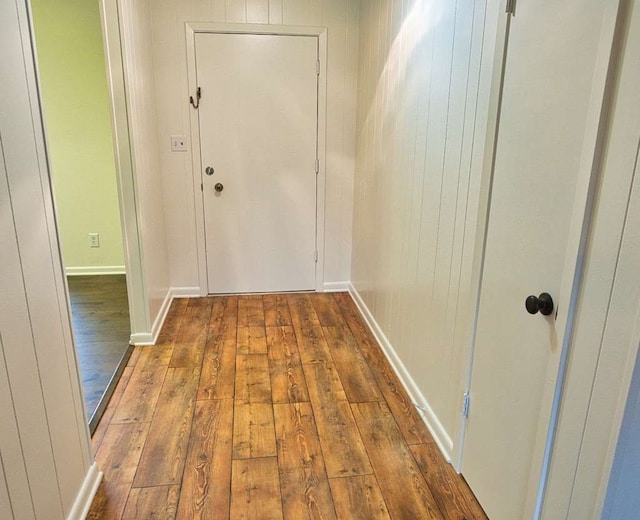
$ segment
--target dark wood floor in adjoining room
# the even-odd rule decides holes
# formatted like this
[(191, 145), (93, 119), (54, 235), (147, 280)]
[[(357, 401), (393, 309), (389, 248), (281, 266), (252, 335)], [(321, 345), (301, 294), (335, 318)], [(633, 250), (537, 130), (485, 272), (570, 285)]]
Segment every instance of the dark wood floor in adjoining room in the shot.
[(88, 517), (94, 519), (294, 519), (407, 519), (486, 519), (485, 515), (462, 478), (446, 463), (347, 293), (215, 297), (174, 300), (156, 347), (137, 347), (92, 440), (96, 458), (105, 475)]
[(68, 282), (71, 304), (72, 318), (86, 411), (89, 418), (94, 414), (110, 381), (120, 362), (129, 347), (130, 331), (130, 322), (125, 275), (92, 275), (88, 276), (69, 276)]

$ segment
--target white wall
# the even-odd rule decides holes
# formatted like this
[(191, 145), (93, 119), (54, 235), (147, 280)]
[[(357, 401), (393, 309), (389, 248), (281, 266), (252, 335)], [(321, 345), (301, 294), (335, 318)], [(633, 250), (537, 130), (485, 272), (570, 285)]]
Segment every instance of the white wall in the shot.
[(158, 325), (166, 306), (170, 283), (165, 221), (172, 219), (165, 215), (163, 187), (161, 176), (161, 157), (157, 135), (157, 119), (154, 83), (154, 63), (152, 49), (152, 8), (155, 13), (157, 3), (150, 0), (118, 0), (127, 102), (132, 149), (138, 225), (140, 237), (144, 284), (144, 291), (147, 296), (151, 323)]
[[(453, 2), (445, 0), (369, 0), (361, 2), (360, 56), (358, 82), (357, 146), (352, 284), (425, 399), (428, 420), (445, 451), (451, 450), (462, 401), (461, 389), (463, 340), (469, 325), (470, 286), (484, 136), (480, 138), (487, 122), (479, 119), (480, 62), (485, 18), (485, 2)], [(487, 103), (486, 92), (480, 102)]]
[(0, 295), (0, 448), (3, 477), (0, 481), (1, 518), (58, 520), (80, 518), (82, 509), (89, 504), (100, 477), (92, 460), (76, 361), (71, 336), (70, 320), (52, 199), (29, 30), (26, 2), (15, 0), (0, 3), (0, 44), (4, 52), (0, 66)]
[(166, 228), (172, 286), (188, 290), (199, 286), (196, 247), (196, 234), (191, 153), (170, 152), (170, 135), (179, 134), (190, 136), (190, 112), (187, 76), (185, 22), (261, 23), (328, 27), (327, 100), (327, 130), (324, 283), (349, 281), (350, 275), (354, 153), (355, 149), (355, 94), (358, 32), (358, 1), (353, 0), (163, 0), (154, 2), (151, 14), (153, 38), (154, 87), (158, 117), (158, 137), (161, 169), (165, 192)]

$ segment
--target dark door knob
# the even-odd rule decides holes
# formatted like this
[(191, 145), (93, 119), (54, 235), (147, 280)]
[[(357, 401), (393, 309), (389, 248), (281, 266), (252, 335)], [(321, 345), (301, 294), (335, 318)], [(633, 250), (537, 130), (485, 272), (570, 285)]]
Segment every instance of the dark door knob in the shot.
[(535, 314), (539, 312), (544, 315), (549, 315), (553, 312), (554, 308), (554, 303), (552, 297), (547, 293), (542, 293), (537, 297), (533, 295), (527, 297), (525, 302), (525, 306), (527, 310), (530, 314)]
[(215, 191), (219, 193), (223, 191), (224, 187), (223, 184), (219, 183), (216, 183), (214, 186)]
[(214, 168), (210, 166), (207, 166), (205, 170), (206, 175), (210, 176), (214, 174)]

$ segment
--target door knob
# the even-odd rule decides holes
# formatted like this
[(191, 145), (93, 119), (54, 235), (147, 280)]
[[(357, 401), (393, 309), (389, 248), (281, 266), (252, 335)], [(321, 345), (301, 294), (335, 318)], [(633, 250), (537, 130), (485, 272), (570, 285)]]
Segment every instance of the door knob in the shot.
[(210, 176), (214, 174), (214, 168), (210, 166), (207, 166), (205, 170), (206, 175)]
[(216, 183), (214, 186), (215, 191), (219, 193), (223, 191), (224, 187), (223, 184), (219, 183)]
[(539, 312), (544, 315), (549, 315), (553, 313), (554, 307), (554, 303), (552, 298), (550, 294), (543, 292), (537, 297), (533, 295), (526, 298), (525, 305), (526, 309), (531, 315), (535, 314)]

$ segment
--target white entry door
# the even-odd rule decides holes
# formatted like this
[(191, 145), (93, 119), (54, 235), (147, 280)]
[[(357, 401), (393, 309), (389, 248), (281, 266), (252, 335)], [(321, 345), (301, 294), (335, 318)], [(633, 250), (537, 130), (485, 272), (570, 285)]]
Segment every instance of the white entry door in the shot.
[(470, 400), (461, 470), (491, 520), (530, 520), (539, 477), (542, 453), (564, 333), (554, 315), (528, 314), (524, 300), (530, 295), (551, 294), (561, 316), (566, 316), (568, 302), (558, 300), (564, 277), (574, 275), (564, 271), (572, 216), (584, 210), (584, 201), (574, 204), (585, 143), (585, 131), (592, 99), (593, 86), (597, 80), (596, 67), (605, 2), (598, 0), (578, 0), (570, 2), (542, 0), (534, 2), (517, 2), (516, 16), (511, 19), (504, 73), (504, 82), (477, 328), (470, 389)]
[(202, 92), (199, 110), (200, 138), (208, 284), (208, 293), (235, 293), (308, 290), (315, 288), (316, 245), (316, 184), (318, 81), (316, 65), (318, 57), (318, 41), (317, 37), (272, 35), (198, 33), (195, 37), (197, 83)]

